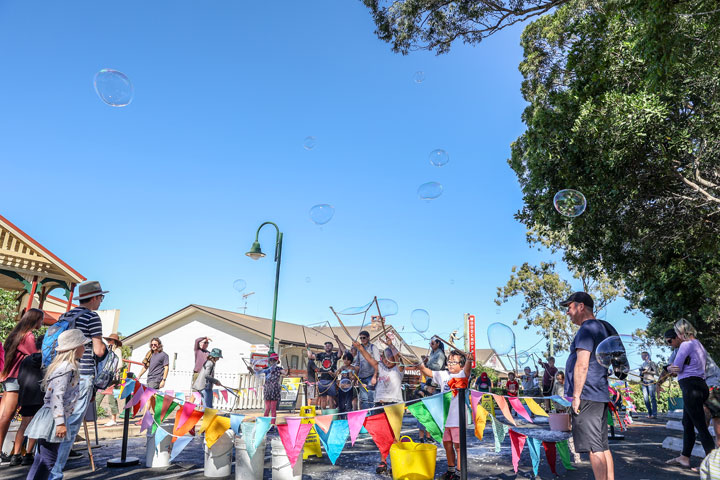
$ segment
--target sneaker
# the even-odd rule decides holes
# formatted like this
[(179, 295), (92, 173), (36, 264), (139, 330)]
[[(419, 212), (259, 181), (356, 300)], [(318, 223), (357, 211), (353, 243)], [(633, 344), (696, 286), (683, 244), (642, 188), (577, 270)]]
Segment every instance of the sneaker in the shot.
[(111, 427), (117, 425), (118, 425), (118, 423), (112, 420), (103, 425), (106, 427)]
[(457, 480), (460, 478), (457, 472), (453, 472), (447, 471), (441, 478), (444, 480)]
[(419, 443), (425, 443), (425, 438), (419, 438), (418, 444)]
[(25, 466), (29, 466), (33, 464), (34, 462), (34, 454), (30, 453), (25, 455), (22, 458), (22, 465)]
[(17, 466), (21, 465), (22, 461), (22, 458), (20, 454), (14, 454), (10, 456), (9, 465), (10, 467)]
[(381, 462), (376, 468), (376, 473), (379, 474), (386, 473), (387, 471), (387, 463), (385, 462)]
[(0, 452), (0, 464), (7, 464), (10, 462), (11, 456), (10, 454), (5, 454), (4, 452)]

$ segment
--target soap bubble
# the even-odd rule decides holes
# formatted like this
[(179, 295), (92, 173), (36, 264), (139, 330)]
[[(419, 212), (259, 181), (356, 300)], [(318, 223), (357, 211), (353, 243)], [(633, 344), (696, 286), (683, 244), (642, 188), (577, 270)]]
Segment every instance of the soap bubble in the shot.
[(519, 352), (517, 359), (518, 359), (518, 363), (522, 366), (524, 366), (529, 363), (531, 359), (530, 355), (526, 352), (521, 352), (520, 354)]
[(569, 217), (579, 217), (585, 210), (587, 205), (586, 200), (583, 194), (575, 190), (569, 189), (564, 189), (555, 194), (553, 201), (555, 209), (562, 215)]
[(416, 71), (413, 76), (414, 81), (419, 84), (423, 82), (425, 78), (425, 75), (423, 71)]
[(513, 348), (515, 344), (515, 339), (514, 334), (511, 328), (504, 324), (497, 322), (489, 325), (487, 332), (488, 340), (491, 348), (499, 355), (503, 355), (509, 353)]
[(318, 225), (323, 225), (329, 222), (333, 218), (334, 214), (334, 206), (327, 204), (320, 204), (312, 207), (309, 212), (311, 220)]
[(427, 331), (429, 327), (429, 323), (430, 319), (429, 314), (426, 310), (422, 309), (416, 309), (411, 312), (411, 322), (414, 329), (419, 333), (423, 333)]
[(305, 282), (307, 283), (311, 283), (311, 277), (307, 276), (309, 277), (305, 277)]
[(304, 139), (303, 144), (303, 149), (304, 147), (307, 151), (311, 150), (315, 147), (316, 143), (316, 138), (312, 136), (309, 136)]
[[(344, 309), (339, 312), (341, 314), (350, 315), (354, 315), (364, 313), (370, 309), (371, 305), (374, 307), (374, 302), (370, 302), (362, 306), (356, 307), (349, 307)], [(374, 310), (372, 313), (375, 314)]]
[(245, 290), (245, 289), (247, 285), (246, 281), (245, 281), (241, 279), (238, 279), (233, 282), (233, 288), (239, 293), (240, 293)]
[(622, 380), (626, 378), (630, 369), (625, 348), (621, 339), (619, 336), (610, 336), (598, 344), (595, 352), (598, 363), (606, 368), (612, 368), (616, 377)]
[(449, 154), (445, 150), (441, 149), (436, 149), (431, 151), (429, 155), (429, 160), (432, 165), (437, 167), (441, 167), (445, 165), (449, 162)]
[(383, 317), (394, 315), (398, 314), (398, 305), (394, 300), (385, 298), (381, 298), (377, 300), (380, 311)]
[(455, 284), (455, 280), (453, 279), (450, 280), (450, 285), (454, 285)]
[(438, 198), (443, 192), (443, 187), (440, 183), (436, 182), (428, 182), (419, 186), (417, 192), (419, 197), (424, 200), (429, 200)]
[(133, 96), (133, 88), (132, 84), (127, 76), (121, 72), (110, 69), (103, 69), (95, 74), (94, 82), (94, 86), (97, 93), (101, 100), (107, 104), (114, 107), (121, 107), (126, 106), (131, 103)]

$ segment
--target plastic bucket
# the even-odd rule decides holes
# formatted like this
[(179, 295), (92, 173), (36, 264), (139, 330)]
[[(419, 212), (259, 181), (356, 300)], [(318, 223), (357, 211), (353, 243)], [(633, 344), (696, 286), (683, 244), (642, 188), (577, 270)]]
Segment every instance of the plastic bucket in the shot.
[(302, 455), (299, 455), (294, 466), (291, 465), (284, 447), (281, 440), (278, 437), (271, 440), (272, 462), (272, 480), (302, 480), (303, 466), (303, 460)]
[(248, 454), (244, 438), (240, 436), (235, 436), (235, 480), (263, 480), (265, 448), (266, 442), (264, 438), (262, 442), (252, 458)]
[(549, 413), (549, 422), (550, 430), (557, 431), (571, 431), (570, 414), (568, 413)]
[(234, 434), (232, 430), (228, 430), (218, 438), (216, 442), (210, 448), (205, 444), (204, 476), (212, 478), (229, 476), (231, 474), (232, 464), (231, 460), (233, 447), (233, 440)]
[[(168, 467), (170, 464), (170, 455), (172, 444), (172, 435), (167, 435), (157, 446), (155, 434), (148, 428), (146, 438), (146, 467), (157, 468)], [(167, 431), (167, 426), (164, 427)]]
[[(430, 480), (434, 478), (435, 472), (437, 453), (437, 446), (430, 444), (400, 441), (402, 442), (393, 444), (390, 448), (391, 467), (393, 480)], [(405, 436), (401, 438), (410, 438)]]

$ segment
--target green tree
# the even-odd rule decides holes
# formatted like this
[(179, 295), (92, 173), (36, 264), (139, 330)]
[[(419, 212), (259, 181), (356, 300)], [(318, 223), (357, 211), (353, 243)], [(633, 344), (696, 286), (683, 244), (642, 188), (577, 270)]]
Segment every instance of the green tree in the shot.
[(16, 324), (17, 320), (17, 314), (18, 302), (16, 299), (16, 293), (8, 290), (0, 289), (0, 343), (3, 343)]
[[(688, 318), (699, 328), (701, 340), (715, 353), (720, 352), (720, 214), (720, 68), (720, 11), (710, 1), (620, 0), (606, 2), (579, 0), (570, 2), (529, 25), (523, 33), (522, 94), (529, 104), (522, 116), (528, 130), (513, 144), (510, 163), (522, 187), (525, 206), (516, 218), (545, 238), (562, 231), (566, 241), (565, 260), (574, 268), (586, 270), (592, 275), (601, 270), (626, 283), (631, 304), (652, 318), (646, 332), (655, 337), (680, 317)], [(582, 191), (588, 200), (587, 212), (570, 220), (553, 210), (553, 194), (566, 187)]]

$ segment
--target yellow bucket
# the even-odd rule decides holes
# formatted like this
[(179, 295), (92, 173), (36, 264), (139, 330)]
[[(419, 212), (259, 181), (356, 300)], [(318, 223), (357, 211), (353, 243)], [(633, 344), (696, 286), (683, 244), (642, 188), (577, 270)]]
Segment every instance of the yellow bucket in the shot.
[[(393, 444), (390, 449), (390, 454), (392, 474), (393, 480), (430, 480), (434, 478), (435, 474), (437, 451), (437, 446), (430, 444), (416, 443), (411, 440), (408, 442), (401, 442)], [(404, 435), (401, 440), (404, 438), (411, 439)]]

